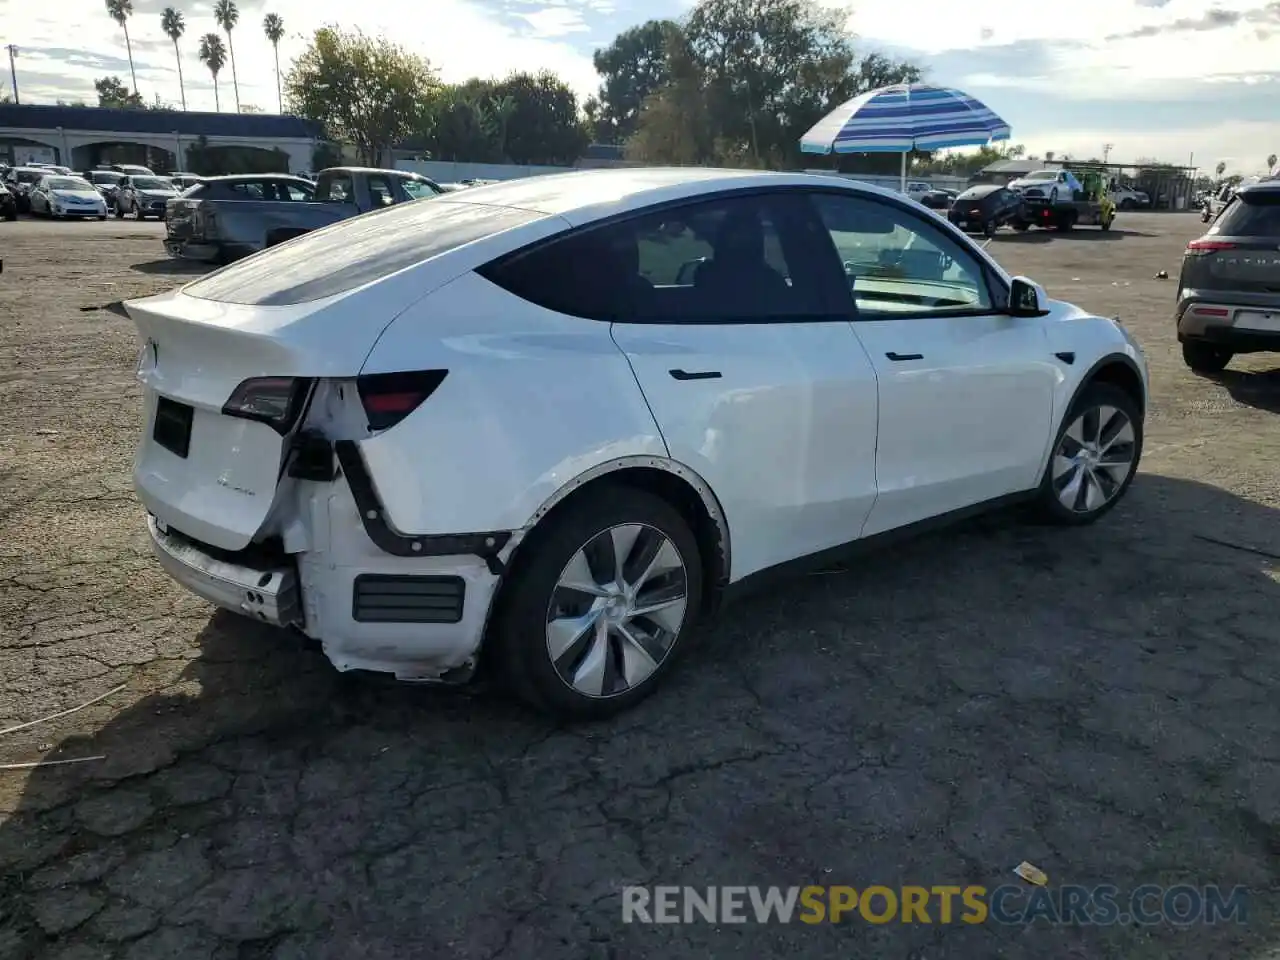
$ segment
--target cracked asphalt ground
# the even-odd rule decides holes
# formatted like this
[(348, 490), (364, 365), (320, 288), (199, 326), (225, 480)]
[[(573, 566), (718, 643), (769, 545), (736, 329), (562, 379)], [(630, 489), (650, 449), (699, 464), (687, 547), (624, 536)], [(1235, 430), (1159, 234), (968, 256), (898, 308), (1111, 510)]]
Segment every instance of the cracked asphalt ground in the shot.
[[(784, 587), (727, 612), (702, 634), (666, 687), (635, 711), (611, 723), (558, 730), (496, 696), (343, 678), (287, 636), (212, 609), (171, 584), (149, 557), (128, 471), (139, 420), (133, 331), (123, 319), (82, 309), (171, 287), (182, 279), (161, 257), (158, 225), (0, 223), (0, 729), (67, 709), (122, 684), (120, 692), (62, 719), (0, 736), (0, 763), (102, 756), (86, 763), (0, 772), (0, 959), (369, 960), (376, 958), (721, 958), (1259, 958), (1280, 941), (1274, 898), (1280, 873), (1280, 606), (1280, 357), (1243, 358), (1218, 380), (1191, 376), (1176, 353), (1170, 308), (1181, 248), (1201, 227), (1191, 215), (1123, 215), (1115, 231), (997, 238), (992, 249), (1010, 269), (1040, 278), (1053, 294), (1124, 319), (1147, 347), (1155, 381), (1145, 460), (1127, 501), (1096, 527), (1062, 532), (995, 516)], [(1247, 924), (1078, 927), (935, 924), (623, 925), (622, 884), (1020, 884), (1010, 871), (1025, 858), (1060, 883), (1248, 885)]]

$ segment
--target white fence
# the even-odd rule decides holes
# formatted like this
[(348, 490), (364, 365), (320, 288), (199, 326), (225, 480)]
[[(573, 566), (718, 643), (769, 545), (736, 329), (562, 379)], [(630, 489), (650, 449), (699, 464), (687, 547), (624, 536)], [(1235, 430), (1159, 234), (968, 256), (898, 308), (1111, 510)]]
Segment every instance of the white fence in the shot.
[(415, 160), (396, 160), (396, 169), (420, 174), (440, 183), (454, 183), (468, 179), (507, 180), (543, 174), (570, 172), (575, 168), (552, 166), (528, 166), (501, 164)]
[[(403, 159), (395, 162), (397, 169), (421, 174), (441, 183), (452, 183), (467, 179), (506, 180), (544, 174), (570, 172), (576, 168), (553, 166), (530, 166)], [(900, 188), (900, 177), (895, 175), (838, 174), (831, 171), (811, 169), (804, 172), (838, 176), (895, 190)], [(935, 187), (962, 190), (968, 186), (968, 178), (951, 176), (909, 176), (908, 180), (914, 182), (926, 182)]]

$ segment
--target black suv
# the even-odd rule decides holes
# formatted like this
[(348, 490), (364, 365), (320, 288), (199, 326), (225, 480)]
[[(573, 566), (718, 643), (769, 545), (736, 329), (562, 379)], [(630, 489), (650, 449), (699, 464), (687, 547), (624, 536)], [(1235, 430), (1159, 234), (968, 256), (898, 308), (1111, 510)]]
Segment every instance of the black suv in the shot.
[(1206, 234), (1188, 244), (1180, 272), (1176, 313), (1177, 334), (1186, 364), (1196, 372), (1211, 373), (1223, 370), (1236, 353), (1280, 351), (1280, 181), (1266, 181), (1242, 187), (1223, 209)]

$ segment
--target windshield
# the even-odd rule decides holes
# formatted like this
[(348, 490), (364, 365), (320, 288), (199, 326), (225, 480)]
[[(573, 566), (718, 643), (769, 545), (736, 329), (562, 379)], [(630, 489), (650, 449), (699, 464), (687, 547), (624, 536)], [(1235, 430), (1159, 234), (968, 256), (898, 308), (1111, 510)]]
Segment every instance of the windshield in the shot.
[(1024, 179), (1029, 180), (1054, 180), (1057, 176), (1057, 171), (1037, 171), (1027, 175)]
[(1218, 235), (1241, 237), (1258, 237), (1275, 238), (1280, 237), (1280, 190), (1264, 190), (1251, 193), (1239, 194), (1225, 210), (1211, 232)]
[(14, 176), (17, 182), (30, 184), (39, 182), (45, 175), (42, 171), (34, 171), (21, 170), (15, 171)]
[(435, 188), (433, 184), (424, 181), (408, 180), (404, 180), (402, 183), (403, 188), (407, 194), (415, 200), (438, 195), (441, 191)]
[(173, 185), (156, 177), (142, 177), (134, 177), (132, 181), (133, 185), (136, 189), (173, 191)]
[(124, 175), (119, 173), (99, 171), (93, 171), (90, 175), (94, 183), (111, 184), (117, 184), (122, 180)]
[(46, 179), (46, 183), (49, 189), (55, 190), (74, 191), (92, 191), (93, 187), (86, 181), (80, 178), (64, 177), (52, 177)]

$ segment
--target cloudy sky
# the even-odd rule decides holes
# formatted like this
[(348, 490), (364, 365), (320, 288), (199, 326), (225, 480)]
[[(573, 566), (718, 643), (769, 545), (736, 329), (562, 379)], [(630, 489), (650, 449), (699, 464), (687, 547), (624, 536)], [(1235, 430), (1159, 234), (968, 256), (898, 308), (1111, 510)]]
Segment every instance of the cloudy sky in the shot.
[[(1093, 156), (1110, 142), (1112, 161), (1152, 157), (1206, 167), (1224, 159), (1232, 171), (1258, 173), (1280, 141), (1280, 0), (1077, 0), (1064, 4), (1029, 4), (1024, 0), (913, 0), (909, 17), (897, 3), (866, 0), (854, 7), (823, 0), (849, 10), (849, 26), (862, 48), (908, 57), (924, 66), (931, 80), (963, 87), (1004, 116), (1028, 151)], [(626, 27), (651, 17), (680, 16), (693, 0), (436, 0), (416, 8), (399, 0), (361, 0), (359, 22), (366, 32), (382, 32), (429, 57), (447, 81), (543, 68), (554, 69), (584, 96), (598, 87), (590, 54)], [(24, 103), (93, 97), (92, 80), (110, 73), (129, 81), (124, 36), (106, 14), (103, 0), (59, 0), (49, 5), (0, 0), (0, 42), (19, 45), (18, 80)], [(139, 91), (176, 103), (180, 99), (174, 49), (160, 29), (160, 10), (175, 2), (188, 21), (181, 52), (189, 108), (214, 109), (213, 84), (194, 54), (201, 35), (215, 29), (209, 0), (135, 0), (131, 34)], [(270, 111), (277, 108), (272, 52), (260, 29), (266, 11), (282, 15), (288, 32), (280, 52), (282, 67), (304, 45), (303, 35), (325, 23), (354, 24), (350, 0), (243, 0), (235, 44), (241, 101)], [(234, 108), (230, 66), (220, 76), (222, 107)]]

